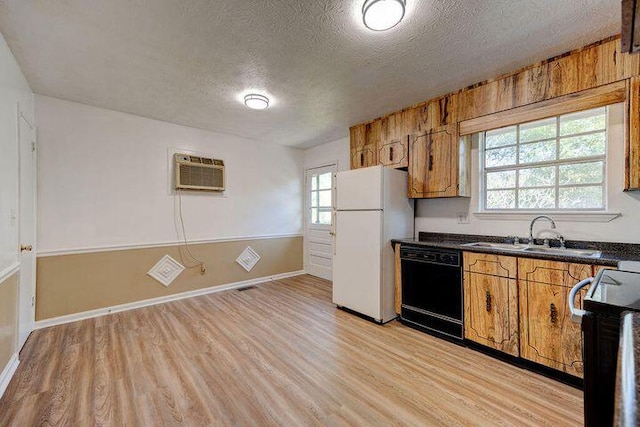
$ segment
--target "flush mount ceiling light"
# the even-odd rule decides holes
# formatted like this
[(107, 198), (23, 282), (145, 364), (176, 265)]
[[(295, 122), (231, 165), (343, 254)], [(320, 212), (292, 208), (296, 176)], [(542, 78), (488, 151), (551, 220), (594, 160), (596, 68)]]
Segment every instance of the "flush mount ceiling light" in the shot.
[(269, 100), (266, 96), (257, 94), (248, 94), (244, 96), (244, 102), (246, 106), (253, 109), (262, 110), (268, 108), (269, 104)]
[(374, 31), (382, 31), (387, 30), (397, 25), (404, 18), (406, 0), (366, 0), (362, 8), (363, 20), (366, 27)]

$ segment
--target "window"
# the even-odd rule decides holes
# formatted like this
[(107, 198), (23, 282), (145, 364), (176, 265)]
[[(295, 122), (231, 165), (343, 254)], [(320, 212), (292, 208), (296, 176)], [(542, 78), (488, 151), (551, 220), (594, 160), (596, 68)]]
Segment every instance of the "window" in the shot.
[(502, 128), (485, 132), (481, 153), (483, 168), (483, 210), (545, 210), (549, 211), (576, 210), (603, 210), (605, 206), (605, 196), (607, 128), (607, 106), (594, 109)]
[(331, 225), (332, 217), (332, 172), (325, 172), (327, 173), (315, 174), (310, 175), (310, 224), (316, 224)]

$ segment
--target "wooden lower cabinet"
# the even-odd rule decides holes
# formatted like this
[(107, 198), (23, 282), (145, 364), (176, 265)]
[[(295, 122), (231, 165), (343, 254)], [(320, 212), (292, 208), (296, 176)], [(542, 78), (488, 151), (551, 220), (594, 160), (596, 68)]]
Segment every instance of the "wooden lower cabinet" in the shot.
[(465, 252), (463, 256), (465, 312), (465, 338), (470, 340), (515, 356), (519, 355), (517, 264), (517, 258), (513, 257), (484, 254)]
[[(520, 326), (520, 357), (578, 377), (583, 377), (582, 338), (580, 325), (571, 321), (568, 306), (568, 293), (577, 282), (593, 276), (593, 267), (590, 265), (518, 258), (518, 274)], [(582, 298), (586, 290), (578, 298)]]

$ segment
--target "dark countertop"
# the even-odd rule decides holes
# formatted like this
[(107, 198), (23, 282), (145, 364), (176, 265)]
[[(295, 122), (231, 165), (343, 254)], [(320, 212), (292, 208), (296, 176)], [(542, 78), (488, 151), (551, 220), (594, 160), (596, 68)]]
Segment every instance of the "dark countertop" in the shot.
[(630, 312), (623, 316), (618, 357), (618, 363), (616, 379), (615, 401), (614, 426), (637, 426), (639, 418), (640, 410), (638, 403), (637, 396), (640, 396), (640, 371), (637, 366), (640, 364), (640, 313)]
[[(393, 239), (391, 243), (398, 243), (409, 246), (445, 248), (471, 252), (488, 253), (501, 255), (580, 263), (617, 267), (619, 261), (640, 261), (640, 244), (614, 243), (606, 242), (566, 241), (566, 248), (585, 249), (594, 249), (602, 252), (601, 258), (596, 258), (568, 255), (547, 254), (505, 250), (498, 248), (463, 246), (464, 244), (476, 242), (511, 243), (506, 237), (496, 236), (473, 235), (419, 232), (419, 239)], [(542, 244), (542, 239), (536, 239), (536, 244)], [(557, 246), (558, 242), (551, 242), (552, 246)]]

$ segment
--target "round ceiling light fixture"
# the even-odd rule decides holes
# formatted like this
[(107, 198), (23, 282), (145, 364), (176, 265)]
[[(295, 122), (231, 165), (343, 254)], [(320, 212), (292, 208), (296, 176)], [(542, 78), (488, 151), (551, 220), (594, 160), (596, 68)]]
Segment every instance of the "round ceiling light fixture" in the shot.
[(394, 27), (404, 18), (405, 10), (406, 0), (365, 0), (362, 10), (364, 26), (374, 31), (384, 31)]
[(244, 96), (244, 103), (247, 107), (258, 110), (263, 110), (269, 107), (269, 100), (266, 96), (258, 94), (248, 94)]

